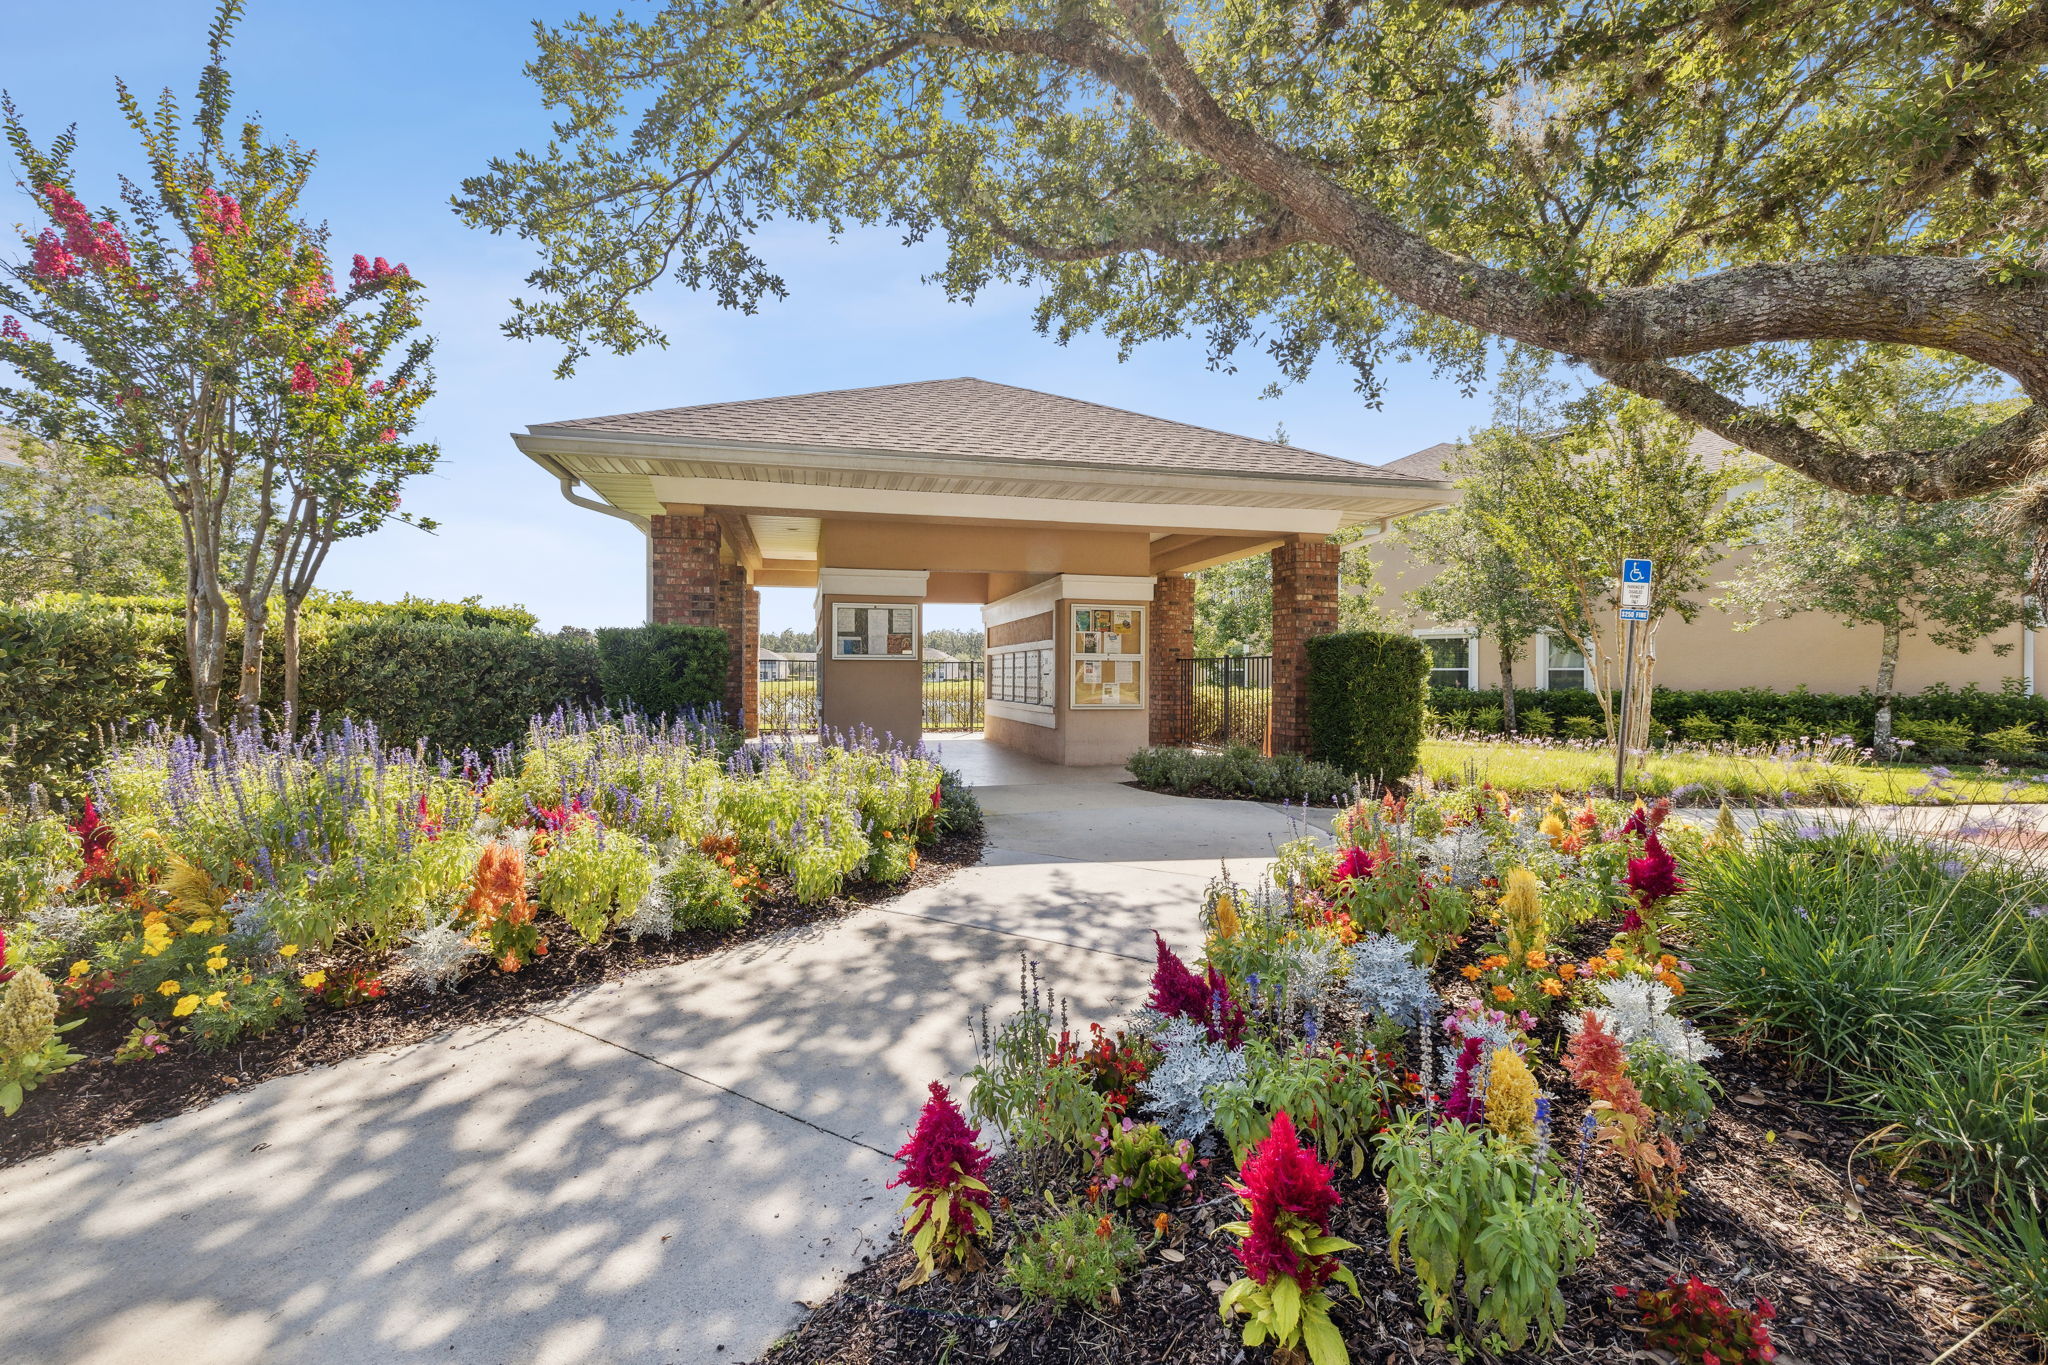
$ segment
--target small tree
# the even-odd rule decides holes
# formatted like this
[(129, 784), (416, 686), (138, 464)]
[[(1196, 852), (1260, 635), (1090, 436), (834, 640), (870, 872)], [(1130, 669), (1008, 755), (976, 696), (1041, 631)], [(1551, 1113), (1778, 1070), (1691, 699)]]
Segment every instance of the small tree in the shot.
[[(1463, 500), (1456, 505), (1405, 519), (1398, 528), (1397, 536), (1415, 564), (1441, 567), (1433, 579), (1406, 594), (1412, 605), (1443, 624), (1468, 625), (1495, 643), (1501, 672), (1504, 729), (1516, 731), (1514, 666), (1533, 634), (1554, 624), (1552, 612), (1528, 589), (1527, 578), (1511, 554), (1494, 537), (1473, 503)], [(1491, 445), (1464, 449), (1448, 469), (1461, 488), (1483, 482), (1498, 492), (1505, 489), (1509, 471), (1493, 462), (1501, 447)]]
[(0, 462), (0, 603), (21, 603), (42, 593), (65, 592), (147, 596), (178, 592), (183, 580), (179, 522), (158, 484), (147, 479), (100, 475), (76, 451), (23, 437), (19, 449), (22, 465)]
[[(2025, 594), (2036, 532), (2016, 527), (1985, 499), (1921, 505), (1894, 497), (1845, 495), (1796, 476), (1774, 472), (1766, 482), (1767, 519), (1752, 563), (1717, 604), (1744, 617), (1740, 630), (1761, 620), (1815, 610), (1836, 617), (1846, 626), (1873, 625), (1881, 631), (1874, 692), (1873, 747), (1890, 754), (1897, 664), (1904, 637), (1920, 631), (1939, 646), (1967, 653), (1987, 636), (2020, 623), (2036, 628), (2039, 614)], [(2016, 401), (1974, 402), (1995, 385), (1991, 375), (1923, 354), (1899, 354), (1850, 399), (1815, 408), (1808, 420), (1844, 439), (1963, 441), (2009, 417)], [(1998, 656), (2011, 651), (2010, 643), (1992, 646)]]
[[(292, 143), (271, 143), (253, 122), (227, 133), (230, 85), (223, 59), (240, 2), (224, 0), (209, 34), (209, 60), (199, 79), (196, 146), (180, 146), (180, 108), (167, 92), (152, 110), (118, 84), (117, 101), (142, 145), (149, 175), (122, 183), (121, 206), (88, 210), (71, 187), (72, 134), (38, 147), (11, 101), (0, 101), (6, 135), (47, 226), (24, 233), (29, 259), (0, 265), (0, 363), (28, 379), (27, 389), (0, 389), (0, 408), (53, 441), (67, 441), (102, 473), (151, 479), (166, 493), (183, 536), (187, 662), (201, 729), (211, 732), (224, 684), (232, 594), (243, 624), (238, 710), (244, 724), (260, 715), (263, 646), (272, 595), (282, 591), (291, 617), (336, 539), (363, 534), (397, 515), (398, 482), (434, 463), (433, 446), (399, 446), (427, 392), (429, 342), (413, 338), (417, 284), (403, 266), (357, 256), (345, 291), (333, 284), (324, 230), (298, 216), (299, 198), (315, 157)], [(240, 500), (251, 507), (247, 553), (232, 553), (231, 517)]]
[[(1667, 612), (1691, 621), (1702, 605), (1689, 596), (1706, 586), (1709, 572), (1733, 545), (1743, 542), (1759, 516), (1753, 495), (1735, 493), (1739, 485), (1756, 476), (1752, 461), (1734, 459), (1713, 469), (1691, 448), (1691, 430), (1648, 400), (1601, 387), (1558, 409), (1533, 378), (1511, 374), (1504, 395), (1504, 422), (1475, 436), (1481, 462), (1499, 476), (1465, 483), (1464, 509), (1518, 568), (1528, 592), (1587, 659), (1610, 737), (1629, 745), (1647, 736), (1655, 633)], [(1647, 620), (1636, 634), (1636, 650), (1625, 660), (1618, 646), (1618, 561), (1625, 555), (1652, 558), (1658, 567)], [(1631, 716), (1618, 716), (1611, 698), (1631, 678)]]
[(1194, 577), (1194, 644), (1197, 655), (1206, 657), (1236, 654), (1263, 654), (1271, 651), (1272, 625), (1270, 556), (1261, 554), (1235, 560), (1197, 572)]

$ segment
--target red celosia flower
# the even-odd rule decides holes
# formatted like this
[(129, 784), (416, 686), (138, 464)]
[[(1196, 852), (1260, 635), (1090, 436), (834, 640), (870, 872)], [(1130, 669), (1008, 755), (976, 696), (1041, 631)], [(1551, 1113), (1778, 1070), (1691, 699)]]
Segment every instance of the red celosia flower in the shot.
[(1156, 963), (1149, 1006), (1162, 1015), (1208, 1021), (1210, 993), (1208, 988), (1164, 942), (1163, 937), (1155, 931)]
[(1334, 1274), (1337, 1264), (1335, 1255), (1305, 1256), (1297, 1252), (1285, 1235), (1290, 1223), (1312, 1227), (1317, 1235), (1328, 1235), (1332, 1211), (1341, 1201), (1334, 1187), (1332, 1170), (1300, 1143), (1291, 1117), (1283, 1110), (1276, 1113), (1267, 1137), (1254, 1146), (1240, 1169), (1241, 1182), (1233, 1187), (1249, 1208), (1249, 1232), (1234, 1252), (1249, 1276), (1263, 1286), (1279, 1274), (1292, 1278), (1306, 1291), (1319, 1287)]
[(1625, 881), (1635, 893), (1640, 903), (1645, 909), (1683, 889), (1685, 883), (1678, 873), (1675, 861), (1661, 843), (1654, 831), (1649, 831), (1645, 837), (1643, 857), (1629, 859)]
[(1335, 868), (1335, 879), (1341, 883), (1370, 877), (1374, 871), (1378, 860), (1361, 846), (1351, 846), (1342, 852)]
[[(886, 1184), (890, 1189), (904, 1184), (919, 1190), (952, 1187), (962, 1175), (981, 1180), (992, 1158), (978, 1142), (979, 1130), (968, 1125), (943, 1083), (930, 1082), (928, 1099), (910, 1138), (895, 1155), (904, 1163), (899, 1173)], [(963, 1190), (962, 1196), (984, 1205), (989, 1201), (987, 1191)]]
[(100, 816), (94, 803), (88, 798), (77, 820), (67, 828), (79, 842), (82, 866), (76, 885), (84, 885), (94, 881), (106, 874), (108, 861), (114, 844), (114, 831)]
[(1476, 1092), (1476, 1078), (1484, 1044), (1481, 1038), (1467, 1036), (1464, 1041), (1460, 1054), (1455, 1064), (1453, 1085), (1445, 1100), (1445, 1112), (1447, 1117), (1475, 1125), (1482, 1120), (1483, 1096)]

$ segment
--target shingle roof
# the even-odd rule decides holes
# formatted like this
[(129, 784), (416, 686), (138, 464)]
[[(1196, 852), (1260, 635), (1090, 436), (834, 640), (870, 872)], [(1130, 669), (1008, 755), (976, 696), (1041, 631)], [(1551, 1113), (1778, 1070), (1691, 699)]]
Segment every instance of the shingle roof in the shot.
[[(1421, 479), (1440, 480), (1452, 478), (1447, 466), (1464, 447), (1463, 442), (1440, 442), (1380, 466), (1381, 470)], [(1758, 458), (1724, 438), (1703, 430), (1696, 430), (1688, 442), (1689, 450), (1710, 469), (1717, 469), (1733, 460)]]
[(1415, 476), (1333, 456), (1033, 390), (971, 378), (959, 378), (692, 406), (539, 424), (530, 429), (770, 447), (775, 445), (1208, 474), (1353, 480), (1380, 483), (1413, 481)]

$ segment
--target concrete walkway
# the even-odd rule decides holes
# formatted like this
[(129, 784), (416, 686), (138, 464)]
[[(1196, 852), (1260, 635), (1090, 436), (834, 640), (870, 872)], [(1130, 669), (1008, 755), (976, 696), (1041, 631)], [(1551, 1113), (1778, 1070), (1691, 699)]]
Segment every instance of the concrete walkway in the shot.
[(974, 740), (944, 741), (944, 759), (977, 783), (991, 822), (985, 864), (879, 908), (584, 992), (548, 1011), (272, 1082), (107, 1142), (0, 1171), (0, 1362), (11, 1365), (203, 1361), (210, 1365), (432, 1361), (482, 1364), (735, 1361), (754, 1357), (893, 1232), (899, 1199), (883, 1185), (931, 1078), (954, 1079), (973, 1062), (964, 1020), (985, 1001), (1008, 1013), (1021, 951), (1035, 958), (1082, 1018), (1110, 1018), (1143, 999), (1156, 926), (1184, 950), (1194, 946), (1200, 888), (1223, 857), (1248, 876), (1293, 829), (1274, 807), (1170, 798), (1121, 786), (1122, 770), (1053, 770)]

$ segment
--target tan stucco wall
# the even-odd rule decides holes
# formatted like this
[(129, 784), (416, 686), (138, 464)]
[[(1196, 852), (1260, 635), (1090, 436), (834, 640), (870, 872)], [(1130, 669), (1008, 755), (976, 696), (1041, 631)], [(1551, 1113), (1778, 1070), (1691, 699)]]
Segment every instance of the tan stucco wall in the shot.
[[(1802, 685), (1814, 692), (1853, 693), (1875, 684), (1881, 639), (1876, 627), (1846, 627), (1837, 618), (1811, 613), (1761, 623), (1744, 632), (1735, 629), (1737, 618), (1712, 607), (1710, 600), (1741, 565), (1731, 556), (1709, 578), (1709, 588), (1695, 596), (1703, 608), (1690, 624), (1668, 613), (1657, 631), (1655, 679), (1659, 686), (1685, 690), (1761, 687), (1785, 692)], [(1968, 653), (1944, 649), (1915, 634), (1903, 642), (1896, 686), (1907, 693), (1941, 682), (1958, 689), (1971, 683), (1996, 691), (2006, 679), (2023, 677), (2023, 630), (2017, 626), (1993, 636)], [(1403, 546), (1389, 543), (1373, 550), (1375, 580), (1386, 589), (1377, 605), (1413, 628), (1434, 628), (1439, 624), (1412, 609), (1403, 596), (1435, 576), (1435, 566), (1414, 564)], [(1496, 643), (1482, 638), (1478, 645), (1477, 687), (1498, 688), (1500, 681)], [(1526, 686), (1535, 661), (1527, 651), (1516, 664), (1518, 684)], [(2010, 646), (2002, 657), (1992, 651), (1998, 645)]]
[(922, 664), (914, 659), (840, 659), (832, 657), (830, 625), (837, 602), (920, 605), (921, 599), (912, 597), (847, 594), (822, 595), (818, 622), (821, 723), (826, 730), (853, 730), (863, 725), (902, 744), (920, 743), (922, 732)]
[(985, 574), (998, 571), (1043, 575), (1070, 573), (1114, 575), (1149, 575), (1149, 532), (1040, 527), (1033, 528), (834, 518), (822, 521), (819, 533), (819, 562), (843, 568), (911, 568), (943, 573)]
[(1056, 673), (1056, 711), (1062, 763), (1071, 767), (1121, 763), (1147, 743), (1149, 729), (1150, 661), (1141, 669), (1145, 689), (1134, 709), (1071, 708), (1073, 669), (1073, 632), (1065, 628), (1073, 605), (1106, 606), (1128, 606), (1145, 610), (1147, 631), (1152, 627), (1151, 602), (1092, 599), (1059, 599), (1052, 615)]
[(1018, 620), (997, 624), (986, 629), (987, 646), (991, 648), (1040, 642), (1054, 638), (1054, 614), (1047, 612)]

